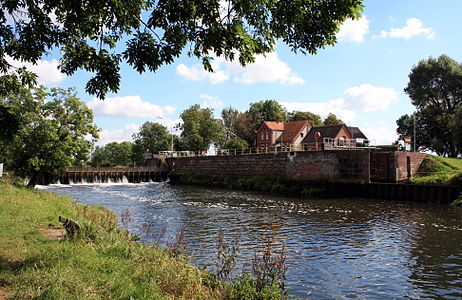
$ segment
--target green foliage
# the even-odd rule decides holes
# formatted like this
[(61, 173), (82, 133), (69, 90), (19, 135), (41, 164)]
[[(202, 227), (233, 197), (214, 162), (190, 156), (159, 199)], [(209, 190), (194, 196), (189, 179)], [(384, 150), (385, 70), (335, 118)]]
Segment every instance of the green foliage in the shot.
[[(155, 72), (159, 67), (171, 63), (187, 49), (187, 54), (201, 59), (205, 69), (211, 71), (213, 56), (239, 61), (242, 66), (253, 62), (256, 54), (273, 52), (276, 40), (283, 41), (296, 52), (315, 54), (318, 49), (335, 44), (339, 26), (348, 18), (358, 19), (363, 8), (361, 0), (339, 0), (335, 1), (307, 0), (294, 2), (280, 1), (185, 1), (173, 0), (151, 1), (142, 0), (122, 1), (87, 0), (84, 6), (67, 1), (40, 0), (36, 1), (18, 1), (0, 0), (0, 21), (0, 72), (5, 73), (11, 69), (5, 58), (9, 56), (19, 60), (35, 62), (52, 49), (56, 49), (63, 54), (60, 63), (61, 70), (68, 75), (74, 74), (79, 68), (95, 74), (86, 85), (86, 91), (103, 99), (108, 91), (116, 92), (120, 85), (120, 63), (127, 63), (140, 73), (147, 71)], [(14, 19), (10, 25), (8, 19)]]
[[(412, 142), (411, 147), (412, 151), (421, 151), (430, 150), (428, 141), (431, 141), (430, 131), (423, 129), (425, 121), (421, 113), (415, 113), (411, 115), (403, 115), (396, 121), (397, 127), (398, 138), (397, 142), (399, 141), (404, 142), (405, 137), (412, 137)], [(414, 135), (414, 117), (415, 119), (415, 124), (416, 132), (415, 130), (416, 135)], [(414, 149), (414, 138), (416, 143), (416, 149)]]
[(141, 127), (138, 133), (135, 133), (133, 136), (135, 145), (133, 149), (134, 160), (138, 162), (138, 164), (142, 163), (142, 154), (145, 152), (155, 153), (160, 151), (164, 151), (171, 150), (171, 146), (172, 136), (168, 131), (166, 127), (160, 124), (153, 122), (145, 122)]
[(270, 121), (283, 122), (287, 121), (288, 117), (288, 113), (277, 101), (273, 100), (267, 100), (251, 103), (248, 111), (252, 118), (253, 125), (252, 128), (256, 131), (264, 121)]
[(100, 166), (104, 167), (113, 166), (133, 166), (133, 153), (132, 151), (133, 147), (133, 143), (127, 142), (123, 142), (119, 143), (115, 142), (111, 142), (102, 147), (98, 146), (93, 151), (91, 158), (91, 162), (92, 166)]
[(223, 109), (221, 113), (221, 116), (226, 135), (225, 137), (227, 141), (228, 140), (238, 137), (237, 136), (236, 123), (239, 115), (239, 111), (236, 109), (230, 106), (228, 107)]
[(451, 204), (452, 206), (457, 207), (462, 207), (462, 193), (460, 193), (458, 198), (454, 200)]
[(462, 154), (462, 105), (456, 109), (454, 114), (452, 118), (449, 122), (449, 128), (452, 133), (452, 136), (456, 147), (457, 147), (459, 154)]
[[(133, 236), (117, 226), (117, 219), (113, 213), (102, 207), (77, 205), (68, 198), (55, 195), (50, 193), (15, 187), (0, 182), (0, 258), (0, 279), (2, 291), (9, 291), (13, 299), (221, 299), (221, 291), (212, 289), (204, 284), (210, 276), (207, 272), (199, 270), (181, 257), (173, 257), (168, 251), (152, 246), (145, 246), (133, 241)], [(76, 240), (65, 239), (61, 241), (46, 238), (46, 233), (60, 228), (57, 216), (64, 216), (78, 221), (82, 227), (82, 232)]]
[(309, 120), (312, 124), (314, 126), (320, 126), (324, 125), (324, 124), (320, 116), (316, 114), (309, 112), (294, 111), (294, 112), (289, 113), (289, 121), (294, 121)]
[(332, 113), (328, 113), (330, 114), (323, 120), (324, 125), (337, 125), (344, 124), (344, 122), (342, 120), (338, 119), (336, 115)]
[(8, 165), (15, 175), (30, 179), (30, 185), (51, 183), (57, 179), (58, 175), (68, 167), (86, 162), (93, 143), (88, 137), (95, 139), (98, 135), (98, 130), (93, 124), (93, 115), (91, 110), (77, 98), (76, 92), (71, 88), (66, 90), (59, 88), (54, 88), (47, 92), (42, 88), (32, 90), (23, 89), (0, 100), (2, 104), (11, 107), (11, 113), (18, 118), (20, 125), (11, 143), (5, 145)]
[(256, 139), (255, 135), (256, 135), (253, 122), (252, 117), (248, 111), (240, 113), (239, 114), (236, 120), (236, 136), (241, 139), (245, 140), (249, 145), (255, 145)]
[[(425, 149), (436, 152), (438, 155), (456, 157), (462, 153), (462, 148), (460, 144), (460, 123), (458, 120), (462, 113), (458, 111), (462, 104), (462, 65), (444, 54), (435, 59), (431, 57), (427, 60), (421, 60), (417, 65), (413, 67), (409, 76), (408, 86), (404, 89), (411, 99), (412, 103), (417, 108), (416, 117), (416, 132), (420, 132), (416, 139), (420, 146), (416, 149)], [(409, 116), (402, 116), (397, 122), (398, 126), (397, 130), (401, 138), (405, 135), (413, 136), (413, 134), (409, 135), (409, 129), (410, 125)]]
[(225, 131), (222, 123), (213, 117), (213, 110), (209, 108), (200, 108), (200, 106), (196, 104), (182, 112), (180, 116), (183, 122), (178, 128), (183, 131), (181, 135), (188, 150), (193, 151), (206, 151), (212, 143), (216, 143), (220, 144), (224, 139), (225, 135)]
[(233, 139), (231, 139), (226, 141), (223, 145), (223, 149), (245, 149), (249, 148), (249, 144), (245, 140), (237, 138)]
[(462, 159), (440, 157), (438, 156), (428, 155), (422, 162), (419, 168), (418, 173), (419, 177), (413, 178), (413, 182), (419, 184), (444, 185), (462, 185)]

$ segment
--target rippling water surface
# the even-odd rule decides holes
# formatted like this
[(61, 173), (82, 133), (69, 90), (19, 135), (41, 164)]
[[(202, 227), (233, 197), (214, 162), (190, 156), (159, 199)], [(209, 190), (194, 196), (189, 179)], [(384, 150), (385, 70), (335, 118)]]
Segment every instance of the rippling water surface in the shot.
[(153, 239), (166, 229), (163, 242), (171, 241), (182, 227), (185, 231), (188, 253), (193, 254), (193, 262), (202, 265), (212, 263), (219, 229), (224, 228), (226, 239), (231, 240), (236, 234), (240, 235), (239, 269), (250, 270), (254, 251), (268, 239), (278, 242), (284, 242), (287, 250), (287, 282), (291, 289), (291, 294), (304, 299), (308, 294), (311, 299), (335, 299), (352, 298), (360, 299), (433, 298), (462, 299), (462, 213), (450, 207), (424, 204), (366, 199), (337, 199), (307, 200), (281, 197), (248, 192), (185, 186), (171, 186), (165, 183), (152, 184), (48, 186), (43, 188), (56, 193), (69, 195), (81, 203), (103, 205), (120, 215), (129, 210), (130, 221), (124, 225), (132, 232), (141, 237), (146, 237), (146, 224), (153, 224)]

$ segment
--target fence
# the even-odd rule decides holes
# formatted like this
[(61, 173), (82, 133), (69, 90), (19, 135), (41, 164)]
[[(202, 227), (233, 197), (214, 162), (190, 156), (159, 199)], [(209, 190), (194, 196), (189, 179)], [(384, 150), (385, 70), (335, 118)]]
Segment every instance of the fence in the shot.
[(257, 147), (237, 149), (217, 149), (211, 153), (206, 151), (161, 151), (157, 154), (154, 154), (153, 157), (184, 157), (207, 156), (221, 156), (240, 155), (259, 154), (302, 151), (316, 151), (334, 149), (338, 150), (341, 149), (370, 148), (367, 140), (358, 139), (330, 138), (324, 138), (322, 142), (317, 142), (293, 144), (283, 144), (265, 147)]

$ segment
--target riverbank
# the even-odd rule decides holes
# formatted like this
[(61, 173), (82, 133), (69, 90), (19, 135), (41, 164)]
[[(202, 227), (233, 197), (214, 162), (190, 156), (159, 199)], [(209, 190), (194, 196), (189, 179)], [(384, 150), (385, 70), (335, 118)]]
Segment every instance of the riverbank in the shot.
[[(117, 226), (117, 219), (114, 213), (102, 207), (78, 205), (69, 198), (43, 191), (39, 191), (0, 182), (0, 299), (177, 299), (238, 299), (243, 295), (255, 293), (252, 289), (252, 280), (236, 280), (228, 284), (216, 280), (213, 274), (197, 268), (186, 260), (182, 255), (178, 255), (168, 249), (144, 245), (135, 241), (136, 238)], [(66, 238), (61, 225), (58, 221), (58, 215), (78, 221), (81, 226), (81, 234), (75, 239)], [(283, 294), (273, 290), (273, 299), (281, 299)]]
[[(212, 299), (224, 298), (219, 289), (213, 289), (205, 283), (210, 279), (210, 275), (196, 268), (180, 256), (176, 257), (164, 249), (145, 246), (134, 241), (132, 236), (117, 226), (116, 215), (102, 207), (77, 205), (68, 198), (41, 191), (36, 191), (3, 183), (0, 183), (0, 276), (0, 286), (3, 294), (18, 299), (40, 298), (45, 299), (165, 299), (177, 298)], [(62, 228), (58, 221), (58, 216), (63, 216), (80, 221), (82, 233), (76, 240), (60, 239), (60, 235), (52, 235), (53, 229)]]

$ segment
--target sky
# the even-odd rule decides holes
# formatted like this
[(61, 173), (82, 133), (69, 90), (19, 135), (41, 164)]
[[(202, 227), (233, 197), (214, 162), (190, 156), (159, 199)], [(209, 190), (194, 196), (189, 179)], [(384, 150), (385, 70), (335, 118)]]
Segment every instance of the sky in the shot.
[(255, 63), (243, 68), (237, 63), (216, 59), (214, 63), (214, 73), (205, 72), (198, 59), (182, 56), (170, 65), (161, 67), (156, 73), (147, 72), (140, 75), (125, 63), (121, 67), (122, 80), (119, 92), (110, 94), (102, 101), (85, 92), (85, 85), (92, 75), (81, 70), (72, 76), (66, 76), (57, 69), (59, 57), (52, 54), (44, 57), (35, 65), (27, 66), (38, 74), (40, 82), (48, 86), (76, 87), (80, 99), (94, 110), (95, 124), (101, 129), (98, 146), (111, 142), (132, 141), (132, 134), (138, 132), (139, 126), (148, 121), (160, 123), (168, 127), (169, 131), (178, 134), (173, 127), (179, 120), (179, 114), (194, 104), (214, 109), (217, 118), (223, 108), (231, 106), (241, 111), (247, 110), (250, 103), (272, 99), (277, 101), (289, 111), (310, 111), (324, 118), (331, 112), (351, 126), (358, 126), (374, 144), (389, 144), (396, 140), (396, 121), (401, 115), (414, 113), (414, 109), (409, 98), (403, 90), (407, 85), (409, 72), (419, 61), (444, 54), (462, 63), (462, 44), (457, 37), (462, 26), (462, 0), (367, 0), (361, 19), (353, 21), (348, 19), (342, 26), (337, 36), (339, 42), (334, 46), (319, 50), (317, 55), (294, 54), (282, 41), (278, 42), (274, 52), (256, 58)]

